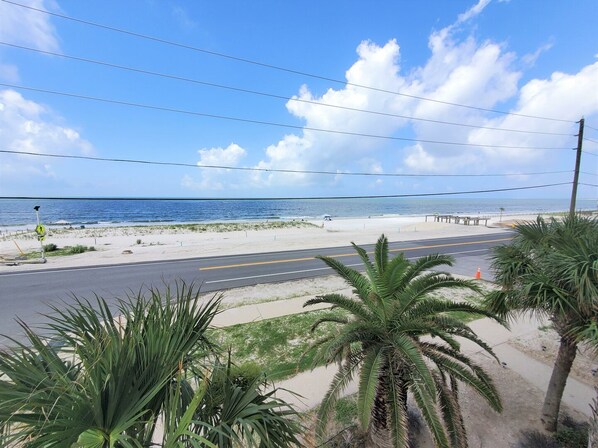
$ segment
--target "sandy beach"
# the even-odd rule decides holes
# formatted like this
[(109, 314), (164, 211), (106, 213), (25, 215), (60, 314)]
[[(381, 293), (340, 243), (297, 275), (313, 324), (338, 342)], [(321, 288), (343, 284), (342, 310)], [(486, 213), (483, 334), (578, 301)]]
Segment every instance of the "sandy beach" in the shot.
[(374, 243), (383, 232), (392, 241), (403, 241), (468, 235), (502, 233), (515, 222), (535, 219), (535, 215), (493, 216), (486, 225), (468, 225), (434, 221), (433, 217), (395, 217), (350, 218), (333, 220), (287, 221), (285, 225), (279, 227), (280, 222), (248, 223), (224, 223), (219, 225), (143, 226), (68, 228), (61, 226), (48, 226), (45, 244), (54, 244), (60, 248), (78, 245), (91, 246), (96, 250), (75, 255), (48, 257), (45, 264), (22, 263), (15, 259), (22, 254), (40, 250), (40, 245), (33, 230), (4, 233), (0, 238), (0, 272), (29, 270), (77, 266), (101, 265), (239, 254), (258, 253), (299, 249), (345, 246), (351, 242), (358, 244)]

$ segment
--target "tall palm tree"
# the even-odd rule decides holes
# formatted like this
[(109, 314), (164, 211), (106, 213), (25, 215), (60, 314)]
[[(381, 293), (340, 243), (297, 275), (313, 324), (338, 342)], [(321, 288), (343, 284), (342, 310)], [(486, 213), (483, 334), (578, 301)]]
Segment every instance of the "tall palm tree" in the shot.
[[(213, 407), (211, 416), (204, 411), (216, 382), (213, 377), (216, 348), (206, 332), (218, 310), (219, 297), (205, 302), (196, 288), (179, 283), (174, 290), (167, 288), (165, 293), (151, 288), (149, 298), (141, 294), (118, 302), (115, 313), (102, 297), (93, 302), (79, 300), (48, 315), (44, 338), (21, 322), (28, 343), (14, 341), (15, 347), (0, 352), (0, 446), (57, 447), (116, 448), (149, 447), (159, 435), (155, 429), (161, 421), (165, 429), (161, 441), (165, 447), (218, 446), (213, 442), (214, 422), (224, 418), (220, 413), (229, 406)], [(230, 386), (220, 396), (224, 403), (235, 403), (225, 423), (216, 429), (222, 440), (251, 440), (263, 447), (292, 446), (299, 426), (291, 419), (294, 413), (283, 401), (273, 399), (271, 393), (264, 394), (255, 383), (243, 390)]]
[(503, 288), (487, 296), (487, 305), (490, 310), (506, 317), (531, 312), (550, 319), (560, 338), (560, 345), (543, 405), (541, 418), (546, 430), (556, 431), (561, 400), (568, 376), (576, 355), (578, 343), (587, 338), (595, 331), (598, 306), (598, 220), (590, 217), (569, 216), (561, 220), (552, 219), (547, 222), (539, 216), (536, 221), (515, 225), (516, 235), (510, 245), (497, 247), (494, 252), (492, 266), (497, 282)]
[(321, 318), (313, 328), (325, 322), (336, 323), (337, 329), (313, 345), (316, 352), (315, 363), (332, 363), (342, 358), (342, 362), (319, 409), (317, 433), (321, 438), (330, 413), (337, 399), (354, 377), (359, 376), (358, 411), (360, 424), (368, 433), (370, 443), (376, 446), (406, 447), (408, 443), (407, 396), (411, 393), (438, 447), (465, 447), (467, 440), (458, 398), (459, 382), (470, 386), (497, 411), (502, 411), (501, 401), (491, 378), (468, 357), (461, 352), (458, 338), (469, 339), (493, 356), (492, 350), (461, 319), (450, 313), (458, 312), (495, 318), (493, 314), (472, 304), (436, 298), (433, 293), (440, 293), (443, 288), (465, 288), (475, 291), (480, 291), (473, 282), (454, 278), (447, 273), (426, 271), (444, 265), (452, 265), (452, 257), (443, 255), (429, 255), (410, 263), (402, 253), (389, 260), (388, 239), (383, 234), (376, 244), (373, 263), (365, 250), (353, 244), (364, 265), (365, 275), (329, 257), (318, 257), (354, 288), (352, 297), (330, 294), (306, 301), (305, 306), (322, 303), (347, 311), (347, 317), (339, 318), (337, 313)]

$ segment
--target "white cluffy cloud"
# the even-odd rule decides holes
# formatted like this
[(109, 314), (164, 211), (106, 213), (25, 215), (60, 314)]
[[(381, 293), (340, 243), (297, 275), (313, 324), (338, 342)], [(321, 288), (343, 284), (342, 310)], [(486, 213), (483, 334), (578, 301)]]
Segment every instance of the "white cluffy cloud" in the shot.
[[(294, 170), (342, 172), (368, 171), (375, 174), (392, 173), (463, 173), (478, 174), (504, 172), (515, 174), (543, 167), (552, 170), (562, 169), (561, 152), (550, 149), (513, 149), (508, 146), (549, 148), (574, 146), (575, 121), (584, 115), (588, 118), (598, 117), (598, 62), (583, 67), (576, 73), (554, 72), (545, 79), (528, 79), (520, 86), (526, 71), (544, 53), (550, 50), (554, 42), (546, 43), (530, 54), (520, 55), (507, 49), (506, 44), (489, 40), (480, 41), (465, 31), (467, 24), (483, 12), (490, 0), (480, 1), (458, 16), (454, 23), (431, 33), (428, 40), (430, 55), (423, 65), (404, 70), (401, 65), (401, 47), (394, 38), (382, 45), (365, 40), (356, 47), (357, 59), (345, 72), (346, 84), (341, 89), (330, 88), (321, 95), (314, 94), (307, 85), (302, 85), (286, 106), (289, 113), (303, 121), (305, 126), (301, 133), (291, 133), (266, 147), (262, 159), (253, 166), (263, 170)], [(362, 179), (337, 175), (328, 177), (296, 173), (255, 172), (251, 173), (235, 173), (236, 183), (260, 188), (299, 189), (330, 187), (373, 190), (382, 192), (382, 188), (423, 188), (412, 182), (407, 186), (395, 179), (382, 182), (381, 178)], [(226, 166), (225, 153), (229, 149), (214, 148), (201, 154), (200, 164), (212, 156)], [(192, 184), (198, 188), (224, 188), (224, 184), (204, 172), (201, 182)], [(561, 134), (555, 135), (517, 133), (476, 128), (480, 126)], [(571, 122), (532, 120), (522, 115), (564, 118)], [(507, 110), (518, 115), (497, 115), (489, 109)], [(314, 129), (345, 131), (353, 135), (319, 132)], [(395, 139), (369, 138), (360, 134), (389, 136)], [(530, 181), (521, 176), (509, 178), (509, 182)], [(477, 108), (457, 107), (448, 103), (472, 105)], [(450, 145), (433, 142), (459, 142), (463, 145)], [(458, 123), (466, 126), (452, 126), (438, 121)], [(414, 120), (404, 117), (417, 117), (430, 121)], [(367, 114), (354, 109), (377, 112)]]
[[(573, 123), (532, 120), (521, 116), (499, 115), (471, 108), (455, 107), (445, 103), (458, 103), (488, 109), (505, 109), (504, 104), (513, 104), (511, 112), (576, 120), (583, 114), (587, 117), (598, 114), (598, 62), (584, 67), (577, 73), (554, 73), (547, 79), (533, 79), (520, 86), (524, 68), (531, 66), (542, 53), (548, 51), (552, 44), (544, 44), (532, 54), (520, 56), (506, 49), (505, 44), (489, 41), (478, 41), (471, 35), (461, 38), (465, 24), (483, 11), (490, 0), (480, 0), (477, 4), (459, 16), (454, 23), (429, 35), (430, 56), (425, 64), (402, 73), (400, 46), (394, 39), (381, 46), (367, 40), (357, 47), (358, 60), (346, 71), (347, 85), (337, 90), (330, 88), (320, 96), (314, 95), (306, 85), (301, 86), (294, 100), (305, 100), (311, 103), (290, 100), (286, 105), (289, 112), (304, 121), (306, 127), (418, 139), (418, 142), (391, 141), (348, 135), (324, 133), (306, 129), (299, 135), (291, 133), (265, 149), (265, 157), (255, 166), (267, 169), (350, 171), (362, 170), (368, 160), (370, 172), (473, 173), (504, 171), (516, 173), (547, 161), (554, 161), (558, 154), (553, 150), (528, 150), (474, 146), (487, 145), (537, 147), (565, 147), (573, 145), (570, 136), (513, 133), (447, 125), (387, 116), (392, 114), (472, 125), (571, 134), (576, 130)], [(251, 176), (256, 186), (306, 186), (322, 182), (322, 177), (294, 174), (266, 173)], [(471, 147), (430, 143), (423, 140), (469, 143)], [(347, 108), (377, 111), (383, 114), (362, 113)], [(398, 92), (406, 95), (392, 95), (379, 90)], [(342, 182), (342, 178), (329, 179), (331, 184)], [(361, 88), (357, 85), (371, 86), (378, 90)], [(418, 98), (432, 98), (438, 101), (426, 101)]]
[[(0, 95), (0, 148), (7, 150), (40, 154), (48, 153), (69, 154), (91, 154), (93, 149), (91, 144), (86, 140), (82, 138), (77, 130), (60, 124), (61, 118), (46, 107), (33, 101), (25, 99), (20, 93), (12, 90), (1, 90)], [(39, 174), (46, 177), (53, 177), (53, 170), (51, 165), (47, 163), (47, 159), (13, 155), (15, 156), (4, 156), (0, 169), (5, 181), (24, 175), (23, 173)]]
[[(49, 16), (32, 10), (0, 1), (0, 41), (33, 47), (41, 50), (57, 52), (60, 48), (58, 38)], [(0, 48), (0, 80), (12, 83), (18, 82), (20, 78), (18, 66), (6, 61)], [(24, 3), (33, 8), (48, 10), (56, 10), (57, 6), (54, 1), (32, 0)]]
[[(237, 172), (226, 169), (212, 168), (206, 168), (201, 170), (200, 180), (199, 181), (188, 175), (183, 176), (181, 183), (186, 188), (197, 190), (219, 190), (235, 188), (235, 179), (237, 176)], [(239, 166), (240, 161), (246, 156), (246, 152), (242, 147), (232, 142), (228, 147), (203, 148), (198, 151), (201, 160), (196, 164), (201, 167), (204, 166), (215, 167), (220, 166), (235, 167)]]
[[(50, 16), (38, 12), (31, 9), (21, 7), (0, 1), (0, 40), (34, 47), (41, 50), (55, 52), (59, 50), (59, 44), (55, 29), (50, 20)], [(56, 3), (51, 0), (47, 1), (41, 0), (31, 0), (22, 2), (29, 6), (37, 9), (48, 10), (54, 10), (58, 9)]]

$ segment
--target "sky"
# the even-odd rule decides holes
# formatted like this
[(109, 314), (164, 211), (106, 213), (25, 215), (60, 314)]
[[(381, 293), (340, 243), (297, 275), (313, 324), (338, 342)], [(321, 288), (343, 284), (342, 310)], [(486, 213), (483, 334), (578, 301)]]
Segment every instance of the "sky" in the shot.
[[(77, 20), (70, 20), (0, 0), (0, 150), (60, 155), (141, 160), (185, 164), (181, 166), (120, 163), (0, 153), (0, 196), (52, 197), (302, 197), (423, 194), (512, 188), (572, 182), (579, 120), (585, 117), (585, 133), (578, 198), (594, 199), (598, 193), (598, 139), (598, 39), (595, 34), (598, 6), (596, 0), (579, 0), (575, 2), (506, 0), (351, 1), (210, 1), (140, 0), (136, 1), (10, 0)], [(571, 184), (535, 189), (488, 193), (485, 197), (566, 198), (571, 194)], [(205, 167), (210, 165), (259, 169), (247, 171)], [(292, 170), (300, 172), (284, 173), (267, 170)], [(328, 171), (326, 175), (301, 171)], [(369, 176), (346, 175), (361, 172)]]

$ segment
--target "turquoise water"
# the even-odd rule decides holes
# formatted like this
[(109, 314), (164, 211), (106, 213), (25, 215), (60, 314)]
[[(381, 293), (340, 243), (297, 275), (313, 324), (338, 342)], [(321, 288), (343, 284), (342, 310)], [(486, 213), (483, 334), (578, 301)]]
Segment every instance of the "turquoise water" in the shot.
[[(207, 222), (237, 220), (282, 220), (319, 218), (328, 213), (332, 218), (391, 215), (460, 214), (496, 215), (504, 207), (506, 214), (549, 212), (568, 210), (570, 202), (566, 199), (491, 199), (483, 198), (417, 199), (384, 198), (380, 199), (304, 200), (117, 200), (18, 200), (0, 199), (0, 226), (26, 226), (35, 222), (34, 206), (39, 204), (42, 221), (48, 224), (65, 221), (73, 225), (104, 225), (179, 222)], [(596, 200), (578, 200), (577, 209), (596, 209)]]

